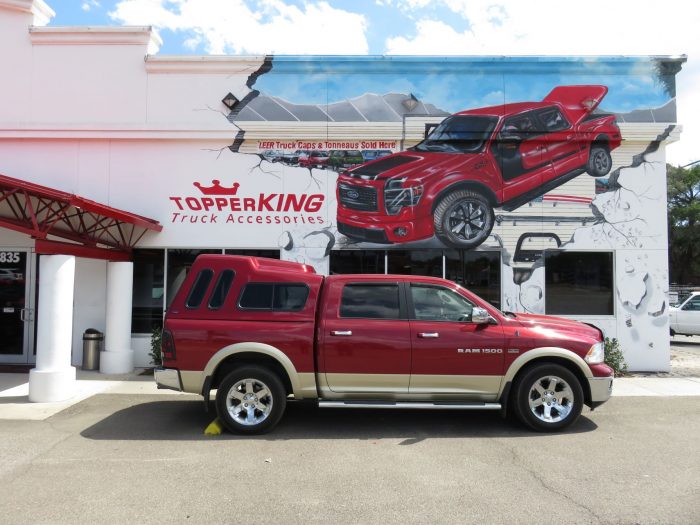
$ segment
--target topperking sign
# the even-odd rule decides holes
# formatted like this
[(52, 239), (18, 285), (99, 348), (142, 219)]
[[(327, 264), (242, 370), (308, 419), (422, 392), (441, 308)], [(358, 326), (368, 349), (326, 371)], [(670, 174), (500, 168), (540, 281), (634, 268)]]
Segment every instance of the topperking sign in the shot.
[(208, 187), (198, 182), (192, 183), (198, 192), (192, 195), (174, 196), (169, 197), (173, 207), (170, 219), (170, 223), (211, 224), (299, 224), (323, 225), (325, 221), (324, 217), (319, 213), (326, 197), (322, 194), (292, 193), (258, 193), (247, 195), (239, 195), (240, 183), (235, 182), (230, 186), (223, 186), (219, 180), (212, 180), (212, 184)]

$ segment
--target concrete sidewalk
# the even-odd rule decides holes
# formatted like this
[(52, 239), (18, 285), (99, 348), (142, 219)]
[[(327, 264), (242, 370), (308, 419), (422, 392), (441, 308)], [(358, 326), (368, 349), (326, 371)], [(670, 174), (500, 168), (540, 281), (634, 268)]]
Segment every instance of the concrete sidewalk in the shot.
[[(191, 394), (183, 394), (168, 390), (158, 390), (151, 375), (140, 375), (143, 371), (138, 369), (134, 374), (116, 375), (104, 375), (99, 373), (78, 370), (77, 395), (70, 400), (54, 403), (29, 403), (28, 398), (28, 374), (14, 374), (6, 373), (0, 374), (0, 420), (44, 420), (96, 394), (159, 394), (180, 395), (184, 397), (198, 397)], [(615, 379), (612, 396), (700, 396), (700, 377), (625, 377)]]
[[(96, 372), (77, 370), (77, 382), (76, 395), (69, 400), (53, 403), (31, 403), (28, 399), (28, 373), (23, 374), (11, 373), (0, 373), (0, 420), (44, 420), (96, 394), (178, 394), (174, 391), (157, 389), (152, 375), (142, 375), (143, 369), (137, 369), (133, 374), (107, 375)], [(179, 394), (183, 396), (190, 396), (190, 394)]]

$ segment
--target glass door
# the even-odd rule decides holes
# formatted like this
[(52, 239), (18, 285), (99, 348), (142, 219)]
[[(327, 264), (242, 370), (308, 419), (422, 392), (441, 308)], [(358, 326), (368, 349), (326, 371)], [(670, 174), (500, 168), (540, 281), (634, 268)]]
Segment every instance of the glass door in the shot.
[(30, 271), (34, 257), (30, 252), (24, 250), (0, 248), (0, 363), (7, 364), (22, 364), (31, 363), (35, 361), (33, 340), (35, 311), (32, 293), (32, 275)]

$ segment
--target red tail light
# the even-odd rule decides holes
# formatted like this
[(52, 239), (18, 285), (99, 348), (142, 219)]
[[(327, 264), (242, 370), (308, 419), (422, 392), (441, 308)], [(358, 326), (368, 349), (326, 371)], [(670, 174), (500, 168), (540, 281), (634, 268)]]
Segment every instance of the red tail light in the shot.
[(163, 361), (172, 361), (176, 359), (176, 351), (174, 341), (172, 335), (168, 330), (164, 330), (162, 334), (161, 348), (162, 358)]

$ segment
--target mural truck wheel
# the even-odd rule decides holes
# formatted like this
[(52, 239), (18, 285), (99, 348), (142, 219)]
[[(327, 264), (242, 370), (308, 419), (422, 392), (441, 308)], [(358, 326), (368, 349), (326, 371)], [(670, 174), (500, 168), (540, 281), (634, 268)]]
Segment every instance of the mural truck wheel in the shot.
[(588, 174), (594, 177), (602, 177), (608, 174), (612, 166), (612, 158), (608, 149), (605, 145), (597, 144), (592, 144), (586, 169)]
[(475, 248), (484, 242), (492, 230), (495, 218), (492, 206), (483, 195), (469, 190), (458, 190), (449, 194), (440, 201), (434, 212), (434, 229), (437, 236), (445, 245), (457, 248), (466, 249)]

